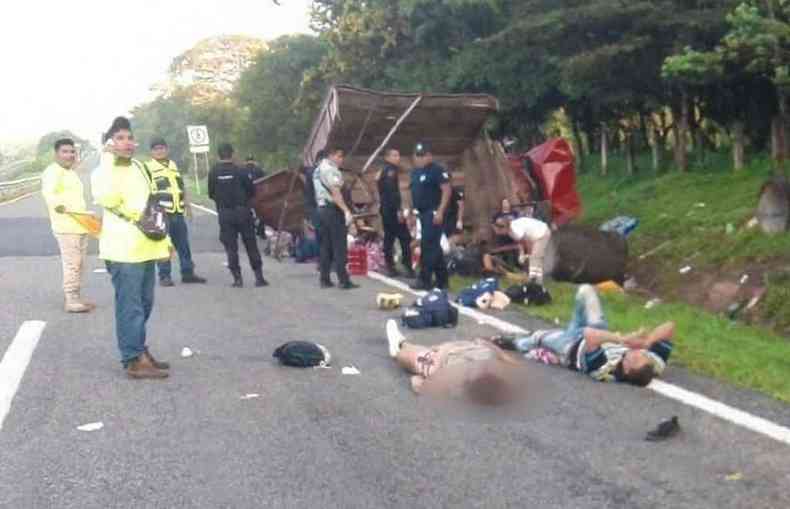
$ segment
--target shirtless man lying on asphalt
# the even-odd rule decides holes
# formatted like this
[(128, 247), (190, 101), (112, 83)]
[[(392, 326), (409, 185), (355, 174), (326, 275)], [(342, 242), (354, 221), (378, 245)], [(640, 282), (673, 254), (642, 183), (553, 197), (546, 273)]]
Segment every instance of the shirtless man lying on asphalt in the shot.
[(442, 397), (452, 397), (464, 399), (483, 405), (494, 405), (511, 402), (519, 392), (519, 381), (525, 367), (521, 360), (504, 351), (488, 339), (451, 341), (430, 347), (418, 345), (407, 341), (398, 328), (396, 321), (391, 319), (387, 321), (386, 329), (390, 356), (394, 358), (402, 368), (412, 374), (411, 383), (412, 388), (416, 393)]

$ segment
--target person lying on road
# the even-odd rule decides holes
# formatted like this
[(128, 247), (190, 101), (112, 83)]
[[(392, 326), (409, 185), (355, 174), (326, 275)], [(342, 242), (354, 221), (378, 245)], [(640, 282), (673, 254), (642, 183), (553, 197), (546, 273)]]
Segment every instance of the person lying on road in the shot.
[(451, 341), (430, 347), (418, 345), (407, 341), (399, 330), (395, 320), (388, 320), (386, 328), (390, 356), (394, 358), (400, 366), (413, 375), (411, 379), (411, 386), (416, 393), (442, 397), (455, 397), (484, 405), (495, 405), (511, 402), (519, 391), (519, 376), (525, 367), (521, 361), (506, 352), (487, 339), (477, 339), (469, 341)]
[(499, 336), (491, 339), (500, 347), (526, 353), (538, 349), (548, 350), (554, 354), (562, 365), (590, 376), (596, 380), (626, 382), (639, 386), (645, 386), (664, 371), (673, 347), (672, 341), (676, 325), (672, 322), (667, 322), (650, 331), (640, 330), (624, 335), (609, 331), (599, 298), (594, 288), (589, 285), (583, 285), (578, 288), (572, 320), (566, 329), (541, 330), (518, 336)]

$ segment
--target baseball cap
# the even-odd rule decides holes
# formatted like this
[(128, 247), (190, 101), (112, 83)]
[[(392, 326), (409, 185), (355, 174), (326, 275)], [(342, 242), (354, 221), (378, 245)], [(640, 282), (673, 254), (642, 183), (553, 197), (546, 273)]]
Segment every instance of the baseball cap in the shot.
[(150, 147), (152, 149), (157, 148), (155, 147), (162, 146), (166, 147), (168, 146), (164, 138), (160, 137), (156, 137), (151, 140)]
[(431, 153), (431, 150), (429, 145), (425, 142), (418, 142), (415, 147), (414, 154), (416, 156), (424, 156)]

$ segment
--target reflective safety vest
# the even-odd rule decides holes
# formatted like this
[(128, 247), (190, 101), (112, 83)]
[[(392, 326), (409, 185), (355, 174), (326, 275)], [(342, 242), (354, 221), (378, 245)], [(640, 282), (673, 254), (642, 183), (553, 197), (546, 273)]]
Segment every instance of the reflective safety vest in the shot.
[(166, 165), (156, 160), (151, 159), (146, 165), (150, 171), (153, 182), (154, 192), (158, 195), (160, 203), (167, 212), (180, 214), (184, 213), (184, 184), (183, 179), (175, 163), (169, 160)]

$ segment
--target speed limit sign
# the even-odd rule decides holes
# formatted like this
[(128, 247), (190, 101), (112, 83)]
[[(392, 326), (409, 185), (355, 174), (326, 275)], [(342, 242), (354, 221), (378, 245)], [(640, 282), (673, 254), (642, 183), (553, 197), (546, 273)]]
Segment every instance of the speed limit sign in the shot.
[(208, 132), (206, 126), (187, 126), (187, 132), (190, 146), (195, 147), (207, 146), (210, 144)]

